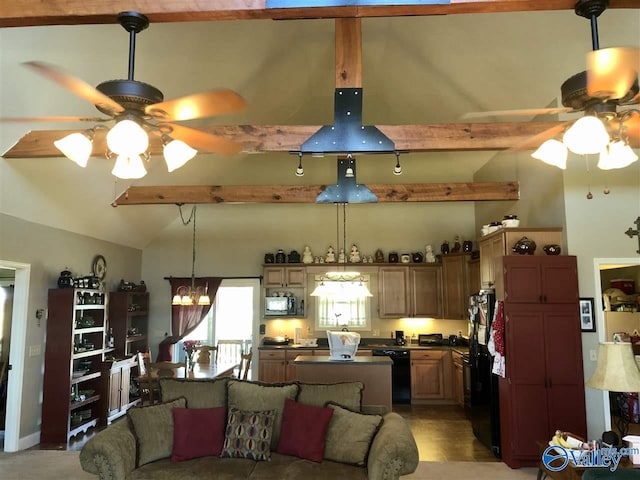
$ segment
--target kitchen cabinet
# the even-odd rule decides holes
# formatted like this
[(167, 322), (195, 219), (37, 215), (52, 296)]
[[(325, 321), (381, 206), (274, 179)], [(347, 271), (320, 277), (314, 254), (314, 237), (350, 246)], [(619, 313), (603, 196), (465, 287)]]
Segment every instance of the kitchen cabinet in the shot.
[(440, 350), (412, 350), (410, 353), (411, 367), (411, 392), (412, 402), (415, 400), (421, 400), (442, 399), (446, 398), (445, 381), (445, 357), (448, 351)]
[(417, 317), (442, 317), (442, 277), (440, 265), (433, 265), (407, 266), (399, 265), (380, 267), (378, 273), (378, 305), (380, 318)]
[(468, 283), (468, 296), (475, 293), (480, 291), (481, 287), (481, 282), (480, 259), (475, 257), (475, 259), (469, 258), (466, 263)]
[(290, 313), (280, 316), (287, 317), (305, 318), (307, 313), (305, 305), (306, 301), (307, 285), (307, 274), (306, 267), (302, 266), (264, 266), (263, 271), (263, 297), (280, 296), (287, 294), (294, 298), (294, 302), (295, 308), (292, 308)]
[(456, 402), (460, 407), (464, 408), (464, 380), (463, 359), (463, 355), (458, 352), (452, 351), (453, 375), (453, 395)]
[(471, 256), (470, 253), (453, 253), (442, 256), (443, 297), (444, 311), (444, 317), (450, 319), (464, 319), (468, 318), (468, 298), (471, 293), (470, 285), (469, 260)]
[(141, 400), (139, 396), (134, 396), (130, 390), (132, 375), (137, 375), (137, 363), (136, 356), (122, 360), (109, 362), (105, 362), (105, 368), (107, 383), (105, 390), (109, 392), (107, 412), (107, 423), (109, 424), (114, 420), (125, 414), (129, 408), (139, 404)]
[(286, 381), (286, 349), (281, 349), (277, 350), (259, 350), (259, 381), (266, 382), (271, 382), (278, 383)]
[(104, 424), (106, 408), (104, 404), (106, 398), (103, 381), (101, 377), (105, 351), (104, 345), (108, 313), (108, 297), (102, 291), (90, 289), (61, 288), (48, 290), (48, 311), (43, 389), (41, 443), (66, 443), (70, 438), (95, 426)]
[(579, 299), (576, 258), (572, 256), (519, 256), (505, 256), (498, 259), (496, 263), (501, 269), (503, 274), (496, 280), (496, 298), (511, 303), (542, 304), (559, 304), (563, 303), (576, 304)]
[(134, 355), (138, 352), (145, 352), (149, 349), (147, 340), (149, 311), (149, 296), (148, 292), (124, 291), (118, 291), (109, 293), (109, 327), (113, 331), (115, 352), (118, 359)]
[(506, 255), (515, 255), (512, 248), (515, 243), (525, 236), (535, 242), (537, 247), (534, 256), (544, 256), (543, 246), (549, 244), (555, 244), (562, 245), (562, 227), (533, 227), (531, 228), (501, 228), (496, 231), (484, 236), (479, 240), (480, 262), (480, 270), (481, 284), (482, 288), (494, 288), (496, 277), (499, 273), (496, 269), (494, 263), (497, 258)]
[[(547, 442), (557, 428), (586, 438), (586, 420), (584, 384), (576, 260), (574, 256), (533, 256), (529, 257), (504, 257), (504, 298), (506, 377), (499, 379), (499, 384), (502, 460), (513, 468), (538, 465), (539, 460), (538, 441)], [(546, 277), (556, 275), (553, 288), (562, 290), (541, 300), (539, 296), (523, 296), (511, 293), (522, 291), (521, 281), (530, 286), (544, 286)], [(518, 271), (517, 280), (508, 280), (512, 268)], [(523, 298), (532, 298), (531, 303), (524, 303)], [(550, 268), (555, 262), (560, 270)], [(567, 300), (575, 296), (573, 303)]]

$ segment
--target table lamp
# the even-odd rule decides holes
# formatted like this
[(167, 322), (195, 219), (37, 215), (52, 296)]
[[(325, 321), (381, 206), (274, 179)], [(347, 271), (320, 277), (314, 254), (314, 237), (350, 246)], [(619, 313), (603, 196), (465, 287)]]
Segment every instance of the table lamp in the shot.
[[(640, 392), (640, 371), (634, 357), (631, 343), (625, 342), (600, 342), (598, 360), (596, 370), (586, 384), (590, 388), (615, 392)], [(621, 396), (617, 396), (620, 409), (620, 419), (617, 424), (622, 437), (627, 434), (629, 421), (623, 414)], [(634, 414), (631, 410), (629, 417)]]

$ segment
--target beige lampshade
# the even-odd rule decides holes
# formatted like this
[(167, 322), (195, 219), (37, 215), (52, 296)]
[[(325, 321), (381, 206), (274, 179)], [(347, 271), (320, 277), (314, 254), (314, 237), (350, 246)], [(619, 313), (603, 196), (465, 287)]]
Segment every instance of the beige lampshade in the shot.
[(591, 388), (616, 392), (640, 392), (640, 372), (635, 361), (631, 343), (625, 342), (606, 342), (600, 344), (597, 367), (591, 378), (587, 381), (586, 385)]

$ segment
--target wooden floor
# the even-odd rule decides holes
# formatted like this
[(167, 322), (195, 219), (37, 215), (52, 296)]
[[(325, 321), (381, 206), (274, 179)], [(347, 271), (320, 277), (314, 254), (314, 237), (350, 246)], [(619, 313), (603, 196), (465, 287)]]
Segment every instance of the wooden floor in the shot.
[[(490, 450), (477, 440), (473, 434), (470, 422), (465, 416), (463, 410), (457, 406), (428, 406), (394, 405), (393, 410), (407, 420), (416, 440), (421, 461), (499, 461)], [(79, 450), (98, 430), (93, 428), (87, 435), (74, 437), (68, 444), (41, 444), (31, 448), (35, 449)]]

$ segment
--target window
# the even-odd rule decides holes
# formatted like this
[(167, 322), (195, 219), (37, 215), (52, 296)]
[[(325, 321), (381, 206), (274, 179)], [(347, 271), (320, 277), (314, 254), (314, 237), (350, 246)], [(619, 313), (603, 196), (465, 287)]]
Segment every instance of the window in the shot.
[[(370, 330), (370, 304), (369, 297), (349, 299), (347, 298), (316, 297), (316, 330), (333, 329), (339, 329), (346, 327), (352, 330)], [(351, 281), (334, 281), (323, 279), (323, 283), (329, 287), (335, 287), (338, 289), (351, 286), (357, 287), (361, 284), (361, 280)], [(365, 275), (361, 277), (363, 278), (365, 282), (369, 283), (369, 277)], [(320, 284), (320, 276), (316, 280), (316, 284)]]

